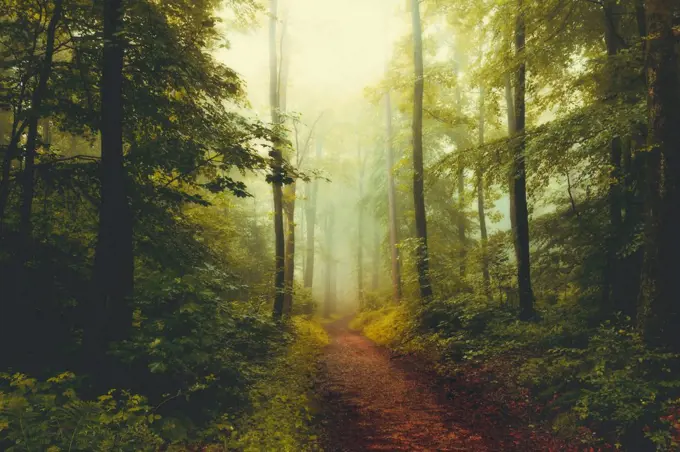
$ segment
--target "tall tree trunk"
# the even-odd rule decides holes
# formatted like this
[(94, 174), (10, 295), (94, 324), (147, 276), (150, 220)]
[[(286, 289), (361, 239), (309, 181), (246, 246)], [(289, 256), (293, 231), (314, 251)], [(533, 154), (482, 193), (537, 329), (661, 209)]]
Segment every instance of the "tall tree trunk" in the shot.
[(424, 189), (423, 143), (422, 136), (423, 114), (424, 79), (422, 44), (422, 35), (419, 0), (411, 0), (412, 12), (414, 54), (415, 79), (414, 88), (414, 102), (412, 132), (413, 138), (413, 163), (414, 167), (413, 186), (416, 231), (418, 242), (416, 253), (416, 261), (421, 299), (426, 302), (432, 298), (432, 289), (429, 272), (429, 261), (427, 239), (427, 228)]
[[(45, 52), (40, 70), (37, 86), (33, 93), (31, 100), (31, 107), (29, 111), (25, 162), (22, 178), (22, 192), (20, 212), (20, 238), (21, 242), (20, 251), (21, 255), (19, 260), (22, 267), (30, 255), (32, 247), (32, 220), (31, 216), (34, 193), (35, 161), (38, 138), (38, 131), (43, 100), (47, 92), (47, 85), (52, 72), (56, 32), (62, 13), (63, 0), (56, 0), (50, 21), (47, 28)], [(22, 285), (21, 277), (17, 279), (18, 283)]]
[(290, 315), (292, 310), (294, 290), (295, 256), (295, 221), (294, 217), (295, 209), (296, 183), (292, 183), (283, 189), (283, 194), (284, 200), (283, 207), (285, 211), (286, 219), (285, 253), (285, 277), (284, 282), (285, 286), (284, 305), (284, 315)]
[[(514, 101), (514, 95), (512, 85), (511, 75), (506, 73), (505, 80), (505, 97), (507, 112), (507, 118), (508, 136), (513, 138), (517, 130), (516, 123)], [(516, 257), (519, 253), (516, 240), (514, 238), (516, 234), (515, 201), (514, 186), (515, 178), (513, 173), (514, 167), (512, 164), (507, 174), (508, 176), (509, 210), (511, 228), (511, 232), (513, 239), (513, 246)]]
[(524, 61), (525, 55), (525, 28), (523, 0), (518, 0), (518, 14), (516, 24), (515, 38), (516, 54), (521, 63), (516, 75), (515, 98), (515, 118), (516, 134), (515, 155), (513, 161), (513, 175), (514, 179), (513, 190), (515, 201), (515, 209), (516, 231), (515, 238), (517, 253), (517, 263), (520, 309), (520, 320), (531, 320), (535, 315), (533, 304), (533, 294), (530, 273), (529, 225), (526, 186), (525, 148), (526, 144), (525, 131), (525, 120), (526, 65)]
[[(610, 164), (610, 183), (608, 196), (609, 206), (609, 232), (606, 244), (606, 254), (607, 260), (604, 268), (602, 294), (603, 300), (603, 309), (608, 312), (615, 308), (620, 308), (622, 283), (614, 278), (620, 274), (619, 261), (617, 256), (621, 243), (622, 210), (621, 179), (622, 139), (618, 136), (611, 139), (609, 156)], [(612, 59), (618, 54), (620, 47), (620, 40), (618, 36), (619, 10), (615, 0), (606, 0), (603, 6), (605, 29), (605, 40), (608, 58)], [(616, 91), (616, 87), (611, 87), (612, 91)]]
[(99, 215), (99, 226), (94, 265), (94, 278), (96, 301), (84, 340), (91, 342), (84, 345), (94, 354), (93, 359), (99, 360), (106, 351), (109, 343), (127, 338), (132, 322), (132, 303), (134, 270), (133, 251), (133, 227), (126, 186), (127, 177), (124, 165), (123, 138), (123, 78), (124, 42), (122, 37), (123, 25), (123, 0), (106, 0), (104, 4), (103, 27), (103, 49), (101, 89), (101, 203)]
[[(481, 162), (477, 163), (477, 172), (476, 176), (478, 205), (478, 215), (480, 227), (481, 241), (481, 247), (482, 253), (481, 258), (483, 282), (484, 290), (487, 300), (491, 301), (491, 291), (488, 256), (488, 237), (485, 212), (484, 181), (484, 174)], [(484, 145), (485, 139), (485, 119), (484, 115), (485, 95), (484, 87), (480, 87), (478, 128), (478, 142), (479, 146)]]
[[(281, 319), (284, 313), (285, 305), (285, 247), (283, 213), (283, 195), (282, 191), (283, 167), (283, 157), (278, 138), (276, 139), (270, 152), (272, 160), (272, 181), (274, 205), (275, 258), (275, 279), (274, 283), (275, 293), (273, 314), (275, 319)], [(277, 51), (277, 22), (278, 0), (270, 0), (269, 43), (270, 71), (270, 97), (271, 119), (277, 133), (281, 133), (281, 122), (279, 88), (279, 73)]]
[(398, 246), (399, 238), (398, 233), (396, 203), (396, 194), (394, 176), (394, 156), (393, 133), (392, 118), (391, 95), (388, 90), (385, 94), (386, 134), (386, 153), (387, 175), (388, 209), (389, 237), (393, 300), (398, 303), (401, 299), (402, 293), (401, 273), (399, 251)]
[(673, 27), (674, 0), (646, 0), (646, 22), (648, 35), (646, 53), (648, 124), (649, 131), (648, 142), (650, 149), (647, 162), (648, 186), (646, 204), (645, 252), (641, 293), (641, 323), (645, 337), (652, 344), (667, 346), (680, 351), (680, 340), (677, 334), (677, 327), (680, 314), (680, 280), (677, 273), (677, 260), (680, 254), (680, 166), (680, 79)]

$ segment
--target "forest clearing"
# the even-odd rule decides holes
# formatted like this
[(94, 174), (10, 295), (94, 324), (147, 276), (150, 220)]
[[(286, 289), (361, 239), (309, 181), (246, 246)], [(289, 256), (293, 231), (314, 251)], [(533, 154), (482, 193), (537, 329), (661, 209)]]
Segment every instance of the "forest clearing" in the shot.
[(680, 0), (0, 0), (0, 452), (449, 451), (679, 451), (680, 443)]

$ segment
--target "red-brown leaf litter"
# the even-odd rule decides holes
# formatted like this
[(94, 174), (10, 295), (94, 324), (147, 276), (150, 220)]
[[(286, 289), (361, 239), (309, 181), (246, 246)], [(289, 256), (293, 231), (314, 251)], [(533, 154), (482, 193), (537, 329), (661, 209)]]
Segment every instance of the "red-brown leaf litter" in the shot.
[(411, 358), (396, 358), (388, 351), (348, 328), (349, 319), (345, 318), (328, 325), (331, 342), (326, 349), (318, 389), (323, 409), (324, 449), (329, 452), (352, 451), (566, 451), (593, 450), (563, 441), (518, 417), (513, 419), (513, 407), (480, 385), (460, 378), (453, 382), (442, 381)]

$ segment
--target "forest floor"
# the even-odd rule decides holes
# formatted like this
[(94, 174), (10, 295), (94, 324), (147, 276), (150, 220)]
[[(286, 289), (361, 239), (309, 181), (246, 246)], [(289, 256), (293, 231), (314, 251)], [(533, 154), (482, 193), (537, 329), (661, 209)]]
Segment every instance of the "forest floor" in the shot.
[(508, 411), (499, 401), (489, 400), (483, 385), (477, 387), (461, 380), (447, 384), (414, 357), (398, 357), (359, 334), (349, 329), (350, 318), (344, 318), (326, 325), (332, 342), (326, 348), (317, 388), (322, 409), (322, 424), (325, 434), (323, 440), (324, 450), (331, 452), (380, 450), (389, 451), (487, 451), (578, 450), (559, 441), (547, 432), (537, 431), (533, 425), (518, 425), (503, 414)]

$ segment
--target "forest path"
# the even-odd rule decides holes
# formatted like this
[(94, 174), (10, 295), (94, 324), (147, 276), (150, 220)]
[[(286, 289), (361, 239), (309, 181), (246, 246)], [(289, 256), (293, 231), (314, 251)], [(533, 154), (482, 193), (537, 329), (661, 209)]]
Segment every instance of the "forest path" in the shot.
[(368, 339), (350, 330), (348, 326), (350, 318), (345, 318), (326, 325), (331, 341), (325, 352), (321, 377), (318, 388), (324, 406), (325, 451), (365, 451), (374, 450), (397, 451), (487, 451), (508, 450), (487, 436), (473, 432), (461, 426), (469, 423), (473, 413), (463, 412), (447, 403), (445, 395), (436, 393), (437, 385), (427, 373), (413, 369), (409, 369), (391, 357), (388, 351), (376, 345)]

